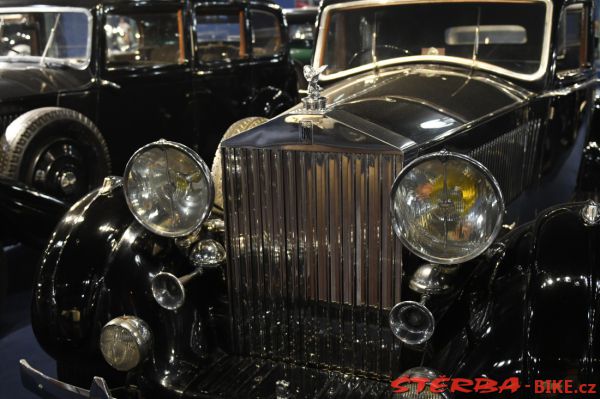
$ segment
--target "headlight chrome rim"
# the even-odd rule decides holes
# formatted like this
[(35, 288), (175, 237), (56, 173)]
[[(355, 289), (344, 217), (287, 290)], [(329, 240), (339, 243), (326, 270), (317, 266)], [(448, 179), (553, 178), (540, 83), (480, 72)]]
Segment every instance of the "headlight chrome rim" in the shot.
[[(194, 151), (183, 144), (163, 139), (160, 140), (147, 144), (137, 150), (130, 158), (127, 163), (124, 171), (123, 184), (123, 189), (127, 205), (130, 211), (138, 222), (148, 230), (157, 235), (169, 238), (177, 238), (186, 236), (191, 234), (200, 228), (202, 224), (209, 216), (214, 203), (215, 193), (214, 183), (211, 172), (204, 160)], [(175, 232), (168, 232), (156, 228), (142, 219), (140, 215), (135, 210), (134, 204), (131, 202), (130, 190), (128, 182), (128, 177), (135, 161), (138, 157), (154, 147), (170, 147), (180, 151), (193, 160), (193, 161), (207, 180), (208, 199), (207, 205), (200, 214), (196, 223), (187, 229)]]
[[(443, 150), (435, 153), (425, 155), (417, 158), (412, 161), (402, 169), (395, 179), (390, 192), (390, 211), (392, 214), (392, 228), (404, 247), (424, 260), (428, 262), (445, 265), (460, 264), (472, 260), (486, 251), (493, 243), (499, 234), (502, 228), (502, 222), (505, 211), (505, 204), (503, 195), (498, 182), (492, 173), (480, 162), (466, 155), (458, 153)], [(395, 194), (404, 178), (409, 173), (416, 167), (421, 164), (435, 159), (439, 160), (443, 158), (445, 163), (452, 158), (466, 162), (482, 173), (489, 182), (498, 200), (499, 208), (499, 219), (488, 239), (479, 249), (461, 257), (451, 259), (438, 257), (422, 252), (404, 237), (401, 227), (395, 215), (394, 208), (394, 200)]]

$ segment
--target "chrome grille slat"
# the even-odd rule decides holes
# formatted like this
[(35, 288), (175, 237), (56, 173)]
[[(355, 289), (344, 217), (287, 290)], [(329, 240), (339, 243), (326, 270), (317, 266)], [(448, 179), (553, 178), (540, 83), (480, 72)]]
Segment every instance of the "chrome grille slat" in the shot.
[(387, 377), (398, 371), (398, 346), (393, 339), (387, 323), (387, 313), (400, 299), (401, 247), (392, 230), (387, 198), (394, 179), (402, 166), (401, 154), (324, 153), (281, 150), (223, 148), (223, 161), (228, 253), (229, 257), (228, 275), (234, 349), (240, 354), (269, 358), (325, 368)]
[(533, 183), (535, 175), (535, 161), (537, 157), (539, 136), (541, 125), (541, 119), (534, 119), (472, 150), (468, 154), (485, 165), (496, 178), (501, 188), (506, 202), (512, 201)]

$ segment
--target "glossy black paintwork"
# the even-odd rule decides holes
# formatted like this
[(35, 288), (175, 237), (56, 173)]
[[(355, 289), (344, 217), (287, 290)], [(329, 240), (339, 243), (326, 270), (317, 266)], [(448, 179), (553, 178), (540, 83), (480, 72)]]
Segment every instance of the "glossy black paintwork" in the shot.
[[(481, 73), (467, 74), (464, 70), (453, 67), (434, 65), (412, 65), (380, 70), (382, 78), (376, 79), (370, 72), (328, 87), (322, 94), (331, 99), (330, 110), (326, 115), (332, 117), (340, 111), (345, 112), (398, 136), (397, 140), (404, 142), (412, 141), (413, 145), (405, 150), (420, 146), (454, 131), (465, 130), (484, 119), (491, 119), (500, 114), (524, 108), (534, 95), (510, 82)], [(302, 114), (297, 106), (292, 111), (292, 115), (286, 114), (274, 119), (246, 134), (235, 137), (227, 141), (229, 146), (272, 147), (282, 145), (302, 145), (303, 141), (298, 133), (297, 122), (302, 116), (294, 118), (293, 111)], [(315, 134), (315, 145), (330, 142), (344, 147), (343, 133), (334, 131), (325, 123), (327, 131), (322, 135)], [(352, 137), (356, 147), (368, 145), (363, 137)], [(355, 125), (349, 124), (346, 129), (356, 129)], [(440, 121), (432, 126), (426, 124), (432, 122)]]
[(68, 209), (68, 204), (60, 200), (37, 191), (23, 184), (5, 179), (0, 177), (0, 218), (2, 222), (0, 226), (0, 241), (19, 240), (40, 247), (44, 246), (53, 230)]
[[(130, 155), (140, 146), (160, 138), (175, 139), (195, 148), (210, 165), (221, 136), (231, 123), (246, 116), (273, 116), (294, 104), (296, 100), (296, 76), (288, 55), (287, 35), (281, 9), (268, 2), (237, 3), (224, 1), (210, 2), (152, 1), (125, 1), (83, 2), (51, 1), (47, 5), (73, 6), (87, 8), (94, 16), (91, 65), (83, 71), (57, 65), (41, 66), (33, 64), (7, 62), (0, 65), (0, 115), (15, 115), (44, 106), (59, 106), (76, 110), (88, 117), (97, 125), (107, 142), (112, 159), (113, 172), (120, 173)], [(283, 50), (280, 54), (265, 58), (249, 58), (219, 65), (215, 64), (205, 65), (195, 59), (191, 43), (195, 40), (188, 29), (184, 29), (184, 40), (186, 63), (182, 65), (112, 70), (106, 67), (104, 58), (105, 36), (102, 28), (105, 15), (111, 12), (127, 11), (146, 12), (184, 10), (184, 26), (193, 27), (194, 12), (199, 8), (206, 10), (237, 10), (264, 9), (274, 14), (280, 21)], [(8, 2), (2, 6), (24, 6), (28, 4)], [(248, 18), (245, 33), (250, 37)]]
[[(488, 251), (487, 257), (474, 266), (473, 275), (462, 293), (462, 305), (453, 311), (469, 314), (469, 322), (453, 337), (445, 341), (431, 363), (455, 376), (476, 377), (483, 373), (498, 380), (518, 376), (522, 385), (534, 385), (535, 380), (572, 380), (574, 385), (597, 382), (600, 378), (598, 347), (595, 339), (599, 326), (596, 314), (598, 307), (600, 225), (586, 226), (581, 216), (582, 203), (574, 203), (551, 208), (541, 213), (534, 222), (527, 224), (508, 234)], [(522, 389), (518, 397), (536, 397), (531, 389)]]

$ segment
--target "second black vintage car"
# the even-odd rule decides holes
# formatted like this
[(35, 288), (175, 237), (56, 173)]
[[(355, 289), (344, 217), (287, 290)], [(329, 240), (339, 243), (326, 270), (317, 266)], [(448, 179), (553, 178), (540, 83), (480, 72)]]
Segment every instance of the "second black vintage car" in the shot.
[[(57, 360), (60, 382), (44, 376), (22, 360), (23, 383), (39, 395), (74, 393), (72, 397), (237, 398), (440, 398), (468, 396), (483, 379), (500, 396), (533, 397), (536, 380), (561, 380), (588, 392), (600, 378), (598, 332), (600, 206), (593, 202), (559, 206), (573, 196), (579, 177), (593, 175), (581, 169), (582, 153), (589, 136), (596, 80), (593, 65), (593, 5), (590, 1), (509, 0), (481, 1), (329, 0), (322, 2), (314, 66), (305, 70), (310, 93), (299, 106), (224, 142), (212, 175), (198, 154), (183, 145), (162, 140), (141, 148), (131, 157), (122, 179), (112, 178), (73, 207), (58, 226), (39, 267), (33, 301), (33, 327), (41, 346)], [(463, 378), (457, 391), (448, 378)], [(213, 202), (214, 191), (222, 193), (223, 202)], [(88, 386), (93, 380), (92, 393), (72, 386)], [(418, 395), (418, 381), (430, 384)], [(319, 76), (329, 86), (320, 93)]]
[(225, 129), (234, 121), (248, 115), (273, 116), (294, 104), (296, 93), (296, 79), (288, 55), (288, 41), (281, 9), (270, 2), (212, 2), (165, 0), (147, 1), (125, 0), (49, 0), (45, 2), (8, 0), (2, 2), (0, 10), (0, 134), (0, 175), (22, 181), (46, 193), (72, 201), (99, 184), (111, 170), (121, 173), (127, 159), (140, 145), (159, 138), (175, 139), (193, 147), (209, 161)]

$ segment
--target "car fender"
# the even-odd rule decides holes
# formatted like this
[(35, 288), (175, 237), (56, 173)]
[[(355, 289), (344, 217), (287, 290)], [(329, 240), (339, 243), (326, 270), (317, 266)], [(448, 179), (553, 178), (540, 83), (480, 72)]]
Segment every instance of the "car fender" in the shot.
[(575, 203), (549, 209), (543, 212), (532, 227), (533, 239), (529, 261), (530, 281), (526, 298), (525, 339), (526, 350), (524, 354), (526, 377), (531, 384), (537, 379), (566, 379), (582, 383), (600, 380), (599, 359), (600, 349), (594, 342), (600, 328), (600, 323), (595, 315), (599, 311), (600, 277), (600, 223), (588, 224), (582, 216), (582, 210), (588, 203)]
[[(153, 277), (160, 272), (168, 272), (180, 277), (195, 271), (187, 259), (186, 251), (176, 246), (174, 240), (158, 236), (150, 232), (134, 219), (126, 204), (121, 183), (116, 183), (92, 192), (73, 206), (59, 223), (43, 255), (36, 275), (32, 309), (32, 328), (42, 348), (56, 359), (85, 359), (89, 361), (102, 361), (98, 343), (103, 326), (115, 317), (130, 315), (141, 318), (150, 326), (153, 336), (152, 362), (146, 363), (149, 385), (173, 365), (172, 356), (176, 353), (180, 369), (192, 367), (191, 377), (194, 373), (209, 341), (214, 345), (227, 345), (226, 338), (214, 335), (208, 336), (205, 326), (215, 323), (221, 325), (219, 331), (224, 331), (228, 306), (224, 296), (226, 292), (222, 268), (211, 270), (186, 284), (186, 299), (184, 305), (175, 312), (160, 307), (153, 298), (151, 284)], [(198, 303), (208, 304), (206, 308), (198, 309)], [(184, 385), (190, 382), (186, 379), (179, 382)], [(200, 239), (211, 233), (202, 232)], [(208, 305), (214, 310), (208, 315)]]
[(36, 273), (32, 309), (32, 328), (42, 347), (54, 357), (89, 351), (90, 336), (98, 330), (95, 325), (96, 319), (96, 309), (106, 292), (103, 280), (110, 265), (115, 262), (118, 251), (123, 249), (126, 241), (132, 239), (130, 227), (135, 224), (134, 220), (125, 203), (120, 186), (106, 187), (92, 191), (72, 206), (57, 225), (41, 258)]
[[(581, 214), (584, 203), (574, 203), (551, 208), (539, 214), (534, 222), (527, 224), (508, 234), (493, 247), (494, 254), (483, 260), (477, 267), (483, 270), (484, 279), (475, 279), (465, 291), (464, 298), (482, 298), (469, 303), (482, 304), (468, 309), (471, 318), (463, 333), (452, 339), (440, 353), (439, 368), (456, 376), (474, 378), (485, 376), (501, 382), (509, 378), (518, 378), (521, 386), (533, 386), (538, 380), (572, 380), (574, 385), (600, 380), (599, 361), (600, 350), (593, 342), (600, 329), (600, 321), (594, 316), (599, 311), (600, 279), (600, 224), (587, 225)], [(533, 397), (529, 390), (522, 388), (523, 397)], [(452, 352), (462, 354), (452, 357)]]

